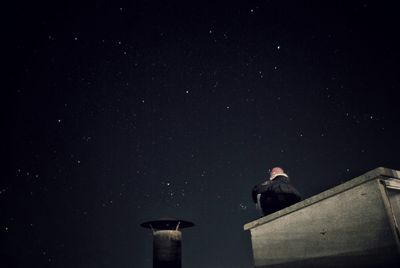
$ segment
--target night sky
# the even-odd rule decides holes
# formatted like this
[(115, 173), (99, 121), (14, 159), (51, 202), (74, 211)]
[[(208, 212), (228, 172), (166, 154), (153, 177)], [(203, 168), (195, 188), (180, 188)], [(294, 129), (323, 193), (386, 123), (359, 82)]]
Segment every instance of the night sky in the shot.
[(11, 86), (2, 89), (13, 98), (10, 102), (12, 139), (2, 141), (11, 152), (11, 163), (0, 181), (1, 223), (1, 266), (12, 267), (152, 267), (152, 233), (138, 225), (142, 222), (167, 216), (192, 221), (197, 226), (183, 231), (183, 263), (186, 268), (252, 267), (250, 235), (243, 230), (243, 225), (260, 217), (251, 200), (251, 187), (267, 178), (269, 168), (278, 165), (286, 169), (294, 186), (307, 198), (380, 166), (399, 169), (399, 110), (397, 92), (400, 87), (400, 33), (397, 7), (387, 1), (291, 1), (193, 2), (184, 4), (172, 1), (133, 1), (122, 3), (107, 1), (73, 3), (21, 1), (13, 12), (11, 51), (3, 51), (14, 59), (15, 68)]

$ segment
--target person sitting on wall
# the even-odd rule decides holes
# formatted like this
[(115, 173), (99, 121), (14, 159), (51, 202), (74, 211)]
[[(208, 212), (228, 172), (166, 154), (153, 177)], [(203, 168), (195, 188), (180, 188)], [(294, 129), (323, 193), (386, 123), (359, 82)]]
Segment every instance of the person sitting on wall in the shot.
[(282, 168), (278, 167), (274, 167), (270, 172), (270, 176), (268, 180), (264, 182), (253, 187), (252, 194), (252, 198), (254, 203), (256, 203), (256, 207), (261, 211), (264, 216), (272, 213), (282, 209), (289, 206), (302, 200), (300, 194), (289, 182), (289, 178)]

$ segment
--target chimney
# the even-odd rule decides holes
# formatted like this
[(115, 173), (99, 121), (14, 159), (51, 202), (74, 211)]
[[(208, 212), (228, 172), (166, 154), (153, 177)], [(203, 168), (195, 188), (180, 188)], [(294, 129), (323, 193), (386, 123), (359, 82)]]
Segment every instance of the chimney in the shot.
[(153, 234), (153, 268), (181, 268), (182, 266), (181, 256), (182, 238), (182, 234), (180, 230), (186, 228), (194, 226), (191, 222), (169, 218), (162, 218), (162, 219), (151, 221), (145, 222), (140, 225), (143, 227), (152, 230)]

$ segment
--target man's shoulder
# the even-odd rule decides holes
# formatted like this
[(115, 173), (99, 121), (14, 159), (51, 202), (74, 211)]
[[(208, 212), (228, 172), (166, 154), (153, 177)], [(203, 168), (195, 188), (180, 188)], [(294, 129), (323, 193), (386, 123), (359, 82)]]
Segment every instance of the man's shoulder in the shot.
[(266, 180), (268, 181), (264, 181), (258, 184), (253, 187), (253, 190), (257, 190), (262, 189), (272, 184), (272, 181)]
[(270, 184), (272, 181), (268, 180), (264, 181), (263, 181), (254, 186), (254, 187), (266, 185)]

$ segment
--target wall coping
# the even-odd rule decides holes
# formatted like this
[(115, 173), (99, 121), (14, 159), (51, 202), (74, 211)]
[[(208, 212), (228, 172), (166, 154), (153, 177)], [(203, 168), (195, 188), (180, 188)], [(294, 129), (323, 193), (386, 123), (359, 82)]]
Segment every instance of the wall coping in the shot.
[(348, 181), (304, 200), (293, 205), (268, 215), (248, 223), (244, 225), (244, 230), (249, 230), (258, 226), (266, 223), (293, 212), (301, 209), (345, 191), (355, 187), (368, 181), (373, 180), (379, 177), (384, 177), (391, 178), (400, 179), (400, 171), (395, 170), (382, 167), (378, 167), (362, 175)]

